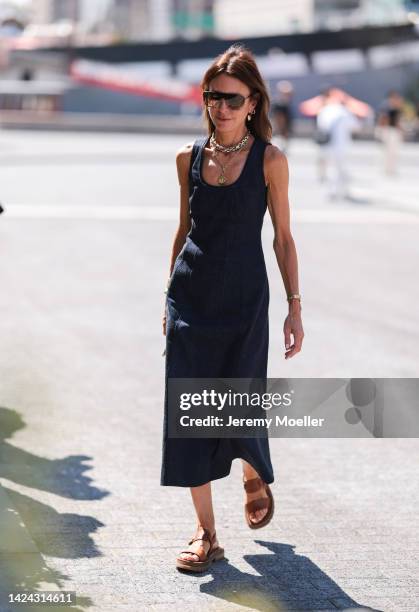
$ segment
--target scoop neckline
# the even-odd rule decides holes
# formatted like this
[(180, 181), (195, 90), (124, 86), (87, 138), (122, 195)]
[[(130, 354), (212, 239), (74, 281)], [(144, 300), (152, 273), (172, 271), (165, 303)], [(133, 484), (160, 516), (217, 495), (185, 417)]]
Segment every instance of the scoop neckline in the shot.
[(211, 136), (208, 136), (201, 147), (199, 163), (198, 167), (200, 183), (209, 188), (220, 189), (224, 189), (235, 186), (242, 178), (247, 168), (248, 162), (251, 154), (256, 144), (258, 136), (253, 134), (254, 140), (250, 148), (244, 164), (240, 174), (238, 178), (234, 182), (227, 185), (222, 186), (218, 185), (213, 185), (206, 182), (203, 178), (202, 170), (204, 158), (203, 152)]

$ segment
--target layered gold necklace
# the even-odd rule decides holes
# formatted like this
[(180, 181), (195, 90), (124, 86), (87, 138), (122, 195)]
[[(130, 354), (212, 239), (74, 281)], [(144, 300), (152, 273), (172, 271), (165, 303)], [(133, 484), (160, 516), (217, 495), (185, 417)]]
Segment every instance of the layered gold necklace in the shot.
[(221, 168), (221, 173), (218, 178), (217, 181), (219, 185), (225, 184), (227, 180), (226, 171), (232, 160), (231, 158), (227, 163), (222, 163), (218, 158), (218, 152), (220, 151), (224, 153), (234, 153), (239, 151), (243, 149), (246, 145), (248, 141), (250, 133), (248, 130), (246, 134), (239, 143), (226, 147), (217, 142), (215, 138), (215, 132), (212, 133), (210, 141), (212, 153), (215, 160)]

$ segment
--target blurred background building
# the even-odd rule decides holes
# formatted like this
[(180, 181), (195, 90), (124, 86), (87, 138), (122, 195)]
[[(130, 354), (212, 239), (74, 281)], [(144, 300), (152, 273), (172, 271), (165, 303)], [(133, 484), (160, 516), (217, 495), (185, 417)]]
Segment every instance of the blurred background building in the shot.
[(270, 35), (276, 33), (290, 33), (304, 31), (309, 31), (313, 30), (315, 4), (313, 0), (284, 0), (280, 2), (273, 0), (258, 0), (257, 4), (252, 0), (243, 0), (239, 3), (234, 0), (214, 2), (214, 9), (216, 26), (215, 27), (216, 35), (226, 38), (245, 36), (251, 36)]
[(251, 47), (274, 98), (277, 80), (289, 79), (294, 87), (293, 105), (297, 108), (300, 101), (331, 85), (340, 87), (376, 108), (390, 87), (402, 90), (419, 107), (419, 0), (108, 0), (107, 0), (0, 0), (0, 109), (44, 108), (76, 113), (200, 115), (199, 82), (208, 64), (232, 42), (241, 41)]
[(2, 0), (0, 4), (0, 20), (15, 18), (25, 24), (53, 24), (64, 20), (73, 23), (81, 33), (112, 33), (118, 40), (137, 41), (166, 41), (179, 38), (195, 40), (204, 37), (236, 38), (246, 36), (258, 36), (299, 32), (310, 32), (320, 29), (338, 30), (343, 28), (406, 23), (417, 19), (419, 0), (260, 0), (256, 3), (252, 0)]
[(81, 0), (38, 0), (15, 2), (9, 0), (6, 2), (1, 2), (0, 6), (8, 5), (8, 10), (18, 12), (25, 15), (25, 21), (37, 24), (49, 24), (63, 19), (67, 19), (75, 21), (79, 20), (81, 16), (80, 11)]
[(383, 25), (407, 22), (408, 16), (408, 12), (406, 4), (403, 0), (313, 0), (313, 12), (314, 18), (313, 29), (339, 29), (345, 27), (361, 27), (367, 25)]

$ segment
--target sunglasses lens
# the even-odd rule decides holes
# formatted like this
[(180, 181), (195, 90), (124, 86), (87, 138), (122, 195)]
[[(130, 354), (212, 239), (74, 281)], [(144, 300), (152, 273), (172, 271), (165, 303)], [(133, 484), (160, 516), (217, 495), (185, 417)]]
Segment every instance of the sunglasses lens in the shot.
[(209, 91), (205, 91), (203, 94), (204, 103), (209, 107), (211, 107), (215, 106), (216, 102), (216, 101), (220, 99), (218, 95), (214, 92)]
[(237, 109), (241, 107), (243, 104), (245, 99), (241, 94), (237, 94), (235, 95), (229, 99), (227, 99), (227, 103), (229, 107), (233, 109)]
[(245, 100), (244, 96), (240, 94), (227, 94), (223, 95), (221, 92), (205, 91), (203, 93), (204, 104), (205, 103), (207, 107), (213, 107), (217, 105), (221, 99), (225, 99), (227, 104), (229, 108), (234, 109), (239, 109), (243, 104)]

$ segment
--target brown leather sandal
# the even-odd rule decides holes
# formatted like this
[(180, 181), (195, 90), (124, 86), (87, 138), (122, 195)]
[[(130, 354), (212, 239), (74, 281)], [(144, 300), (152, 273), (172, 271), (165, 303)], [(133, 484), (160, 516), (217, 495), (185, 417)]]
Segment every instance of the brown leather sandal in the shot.
[[(259, 477), (246, 480), (243, 475), (243, 482), (246, 493), (254, 493), (264, 487), (268, 497), (263, 497), (257, 498), (245, 504), (245, 516), (247, 524), (252, 529), (257, 529), (266, 526), (272, 519), (274, 512), (274, 499), (269, 485), (266, 483)], [(262, 509), (268, 508), (267, 512), (263, 518), (257, 522), (252, 521), (249, 514)]]
[(216, 532), (211, 536), (210, 531), (204, 528), (204, 532), (201, 538), (196, 537), (192, 538), (188, 543), (190, 545), (194, 542), (200, 540), (210, 542), (210, 547), (207, 553), (202, 557), (195, 551), (189, 550), (182, 551), (178, 554), (187, 553), (191, 553), (195, 555), (200, 559), (198, 561), (176, 557), (176, 567), (182, 569), (195, 572), (201, 572), (206, 570), (211, 564), (214, 561), (220, 560), (224, 558), (224, 549), (219, 546), (213, 547), (213, 543), (216, 538)]

